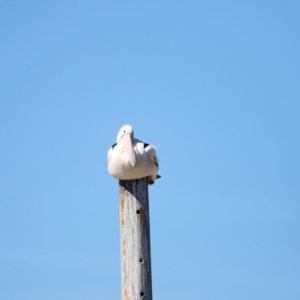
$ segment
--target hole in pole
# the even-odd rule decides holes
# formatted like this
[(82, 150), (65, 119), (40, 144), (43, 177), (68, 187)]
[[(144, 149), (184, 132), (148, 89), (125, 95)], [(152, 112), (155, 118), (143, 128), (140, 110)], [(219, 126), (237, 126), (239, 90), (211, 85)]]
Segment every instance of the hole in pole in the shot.
[(137, 210), (136, 211), (137, 214), (141, 214), (141, 210), (139, 209)]
[(140, 263), (143, 263), (144, 262), (142, 258), (139, 259)]
[(140, 292), (140, 296), (142, 297), (146, 294), (144, 292)]

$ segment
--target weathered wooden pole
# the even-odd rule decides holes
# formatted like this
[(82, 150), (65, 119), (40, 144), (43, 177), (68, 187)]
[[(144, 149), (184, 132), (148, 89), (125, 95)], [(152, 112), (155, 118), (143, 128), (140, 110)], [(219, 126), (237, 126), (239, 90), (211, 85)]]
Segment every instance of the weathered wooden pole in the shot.
[(122, 283), (122, 300), (152, 300), (151, 258), (150, 235), (149, 201), (148, 198), (148, 182), (147, 178), (136, 180), (119, 180), (120, 194), (120, 211), (121, 245), (121, 261)]

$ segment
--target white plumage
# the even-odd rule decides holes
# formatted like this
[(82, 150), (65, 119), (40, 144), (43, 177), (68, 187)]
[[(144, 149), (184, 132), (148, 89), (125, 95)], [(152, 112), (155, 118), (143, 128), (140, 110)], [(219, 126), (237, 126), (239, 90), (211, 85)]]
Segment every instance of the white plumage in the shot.
[(154, 146), (140, 141), (134, 138), (133, 128), (129, 125), (124, 125), (120, 130), (117, 137), (117, 143), (110, 148), (108, 152), (108, 171), (112, 177), (124, 180), (130, 180), (139, 179), (145, 177), (149, 177), (149, 182), (153, 184), (155, 180), (160, 177), (158, 174), (159, 163)]

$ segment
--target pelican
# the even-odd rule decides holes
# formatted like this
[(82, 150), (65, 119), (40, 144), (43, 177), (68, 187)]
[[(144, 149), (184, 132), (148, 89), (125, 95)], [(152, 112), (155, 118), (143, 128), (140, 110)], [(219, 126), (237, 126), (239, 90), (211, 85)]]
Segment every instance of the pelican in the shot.
[(149, 184), (153, 184), (155, 180), (161, 177), (158, 173), (159, 163), (154, 146), (140, 141), (140, 140), (134, 138), (134, 132), (132, 126), (128, 125), (124, 125), (120, 130), (117, 136), (117, 142), (108, 150), (108, 173), (115, 178), (123, 180), (133, 180), (148, 177), (149, 179)]

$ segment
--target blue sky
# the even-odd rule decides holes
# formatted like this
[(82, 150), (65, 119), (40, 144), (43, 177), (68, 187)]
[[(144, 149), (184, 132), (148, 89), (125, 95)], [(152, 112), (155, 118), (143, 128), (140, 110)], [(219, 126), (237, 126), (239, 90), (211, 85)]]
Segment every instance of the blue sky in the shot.
[(149, 188), (150, 198), (153, 287), (155, 300), (223, 300), (284, 299), (295, 300), (300, 298), (299, 230), (300, 198), (300, 70), (300, 5), (297, 1), (150, 1), (113, 2), (109, 1), (1, 1), (0, 6), (0, 140), (0, 298), (5, 300), (120, 299), (120, 263), (118, 182), (107, 174), (107, 150), (115, 141), (119, 128), (125, 124), (132, 124), (137, 138), (157, 146), (162, 178)]

